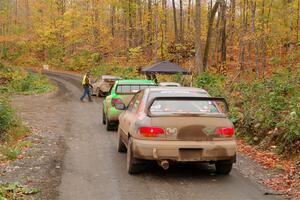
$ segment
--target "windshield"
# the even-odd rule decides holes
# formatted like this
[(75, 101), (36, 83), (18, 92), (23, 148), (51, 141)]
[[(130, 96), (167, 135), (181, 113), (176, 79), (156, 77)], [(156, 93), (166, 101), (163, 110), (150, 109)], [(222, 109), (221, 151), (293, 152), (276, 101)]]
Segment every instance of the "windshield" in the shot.
[(141, 90), (151, 87), (154, 87), (155, 85), (139, 84), (125, 84), (127, 85), (123, 84), (125, 85), (118, 85), (116, 91), (117, 94), (132, 94), (136, 93)]
[(220, 101), (195, 100), (155, 100), (151, 106), (150, 109), (150, 113), (154, 115), (183, 114), (220, 114), (225, 113), (225, 106), (224, 102)]

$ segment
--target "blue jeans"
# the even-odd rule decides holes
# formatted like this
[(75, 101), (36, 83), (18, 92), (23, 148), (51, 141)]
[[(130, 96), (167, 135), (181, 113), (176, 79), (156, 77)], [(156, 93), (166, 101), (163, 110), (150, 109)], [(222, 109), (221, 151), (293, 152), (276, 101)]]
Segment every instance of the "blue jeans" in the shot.
[(90, 101), (91, 99), (90, 90), (88, 85), (87, 85), (85, 86), (84, 87), (84, 93), (82, 97), (81, 96), (80, 100), (83, 100), (87, 94)]

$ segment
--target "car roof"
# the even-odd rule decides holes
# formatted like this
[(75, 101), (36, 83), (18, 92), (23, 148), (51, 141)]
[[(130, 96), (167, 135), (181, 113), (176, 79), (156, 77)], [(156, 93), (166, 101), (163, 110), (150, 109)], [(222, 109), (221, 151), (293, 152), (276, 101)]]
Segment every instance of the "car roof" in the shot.
[(117, 84), (151, 84), (155, 85), (156, 83), (154, 81), (150, 80), (134, 79), (129, 79), (125, 80), (119, 80), (118, 79)]
[(123, 78), (121, 78), (116, 76), (108, 75), (102, 75), (102, 77), (101, 75), (102, 79), (115, 79), (119, 80)]
[(188, 87), (153, 87), (155, 88), (151, 88), (145, 89), (149, 91), (150, 95), (152, 98), (161, 97), (209, 97), (209, 96), (208, 92), (200, 88)]

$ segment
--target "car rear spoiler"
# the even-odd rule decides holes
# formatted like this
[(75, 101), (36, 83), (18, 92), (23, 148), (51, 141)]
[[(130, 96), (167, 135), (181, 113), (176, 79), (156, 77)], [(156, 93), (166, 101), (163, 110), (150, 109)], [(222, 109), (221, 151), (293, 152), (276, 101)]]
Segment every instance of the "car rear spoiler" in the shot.
[(221, 97), (154, 97), (150, 102), (147, 107), (148, 112), (148, 116), (150, 114), (150, 110), (149, 110), (153, 103), (157, 100), (192, 100), (209, 101), (219, 101), (224, 103), (225, 107), (224, 109), (225, 113), (228, 113), (229, 111), (229, 106), (225, 98)]

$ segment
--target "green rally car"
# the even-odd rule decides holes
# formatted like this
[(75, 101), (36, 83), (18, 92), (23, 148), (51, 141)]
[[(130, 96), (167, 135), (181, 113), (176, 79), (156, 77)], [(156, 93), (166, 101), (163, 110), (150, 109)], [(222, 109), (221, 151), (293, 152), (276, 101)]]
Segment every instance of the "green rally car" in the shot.
[(149, 87), (153, 87), (157, 85), (154, 81), (148, 80), (118, 80), (112, 87), (110, 91), (108, 96), (103, 100), (103, 124), (105, 124), (107, 130), (112, 130), (116, 129), (118, 125), (119, 119), (118, 120), (119, 115), (122, 111), (116, 109), (115, 106), (116, 103), (123, 103), (127, 106), (134, 95), (139, 91)]

